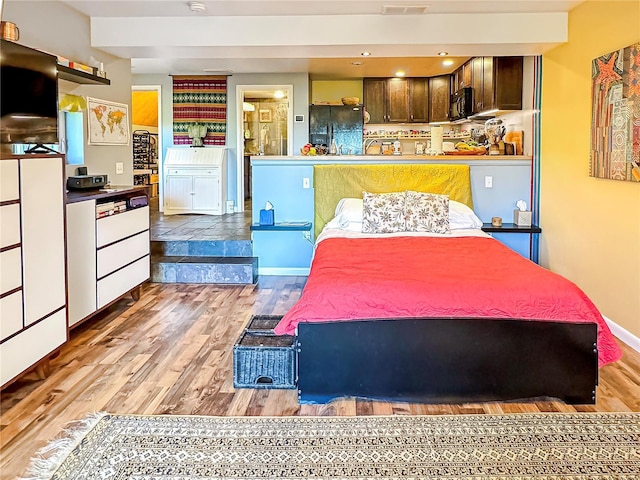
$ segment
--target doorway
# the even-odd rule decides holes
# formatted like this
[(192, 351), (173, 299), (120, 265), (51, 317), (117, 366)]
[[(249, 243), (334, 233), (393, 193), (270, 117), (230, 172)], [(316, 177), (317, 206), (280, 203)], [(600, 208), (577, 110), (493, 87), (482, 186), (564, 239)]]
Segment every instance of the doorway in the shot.
[(132, 127), (134, 184), (144, 184), (149, 185), (150, 197), (150, 209), (156, 211), (163, 212), (162, 163), (162, 136), (160, 131), (162, 123), (161, 97), (161, 85), (133, 85), (132, 90)]
[(275, 156), (291, 156), (293, 146), (293, 117), (291, 105), (293, 94), (293, 85), (238, 85), (236, 89), (237, 133), (237, 188), (238, 196), (236, 200), (238, 211), (243, 211), (245, 207), (251, 200), (251, 176), (250, 157), (254, 155)]

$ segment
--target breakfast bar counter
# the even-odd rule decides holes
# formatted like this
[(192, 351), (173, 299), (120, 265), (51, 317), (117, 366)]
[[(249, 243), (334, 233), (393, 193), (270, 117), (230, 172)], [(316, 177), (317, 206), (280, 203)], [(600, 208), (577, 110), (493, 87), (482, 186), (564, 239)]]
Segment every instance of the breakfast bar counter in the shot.
[(532, 156), (528, 155), (436, 155), (438, 156), (409, 154), (397, 155), (306, 155), (278, 156), (250, 156), (251, 166), (264, 165), (312, 165), (329, 163), (334, 164), (350, 164), (359, 163), (382, 164), (405, 163), (426, 164), (456, 164), (463, 163), (473, 165), (531, 165)]

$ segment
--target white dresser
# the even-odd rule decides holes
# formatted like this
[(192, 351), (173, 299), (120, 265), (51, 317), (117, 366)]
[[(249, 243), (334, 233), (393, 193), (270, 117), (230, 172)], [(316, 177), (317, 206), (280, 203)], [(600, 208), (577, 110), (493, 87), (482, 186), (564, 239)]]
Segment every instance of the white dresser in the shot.
[(65, 265), (64, 180), (63, 157), (50, 155), (24, 155), (0, 159), (0, 386), (6, 385), (41, 361), (45, 372), (48, 367), (48, 357), (67, 340), (66, 278)]
[(164, 163), (164, 214), (197, 213), (215, 215), (221, 215), (226, 213), (227, 181), (227, 162), (226, 147), (180, 148), (168, 148)]
[[(67, 205), (67, 226), (68, 236), (67, 243), (69, 327), (73, 327), (129, 292), (137, 296), (136, 289), (150, 277), (149, 206), (134, 208), (128, 206), (129, 198), (146, 194), (145, 189), (129, 188), (115, 190), (106, 195), (97, 194), (92, 199), (90, 193), (83, 195), (70, 195), (70, 201)], [(97, 219), (97, 207), (111, 202), (127, 202), (127, 210)]]

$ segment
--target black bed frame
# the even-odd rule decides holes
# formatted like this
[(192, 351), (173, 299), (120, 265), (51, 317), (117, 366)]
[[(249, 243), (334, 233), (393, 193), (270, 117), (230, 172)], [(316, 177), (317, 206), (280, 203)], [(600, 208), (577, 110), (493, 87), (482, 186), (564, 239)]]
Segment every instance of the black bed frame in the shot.
[(304, 403), (325, 403), (335, 398), (350, 397), (421, 403), (459, 403), (547, 398), (557, 398), (571, 404), (594, 404), (598, 377), (597, 328), (595, 324), (503, 319), (421, 319), (410, 319), (376, 320), (299, 324), (297, 339), (299, 402)]

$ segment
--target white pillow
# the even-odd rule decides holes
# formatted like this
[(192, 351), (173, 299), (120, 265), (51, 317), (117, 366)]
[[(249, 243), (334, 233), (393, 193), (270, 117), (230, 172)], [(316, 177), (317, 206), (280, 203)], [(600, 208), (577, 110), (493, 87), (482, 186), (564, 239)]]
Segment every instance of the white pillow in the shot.
[(473, 210), (464, 204), (456, 201), (450, 200), (449, 203), (449, 225), (450, 229), (480, 229), (482, 226), (482, 222), (476, 215)]
[(339, 202), (335, 210), (335, 217), (340, 219), (344, 222), (357, 222), (362, 223), (363, 219), (363, 198), (342, 198)]

